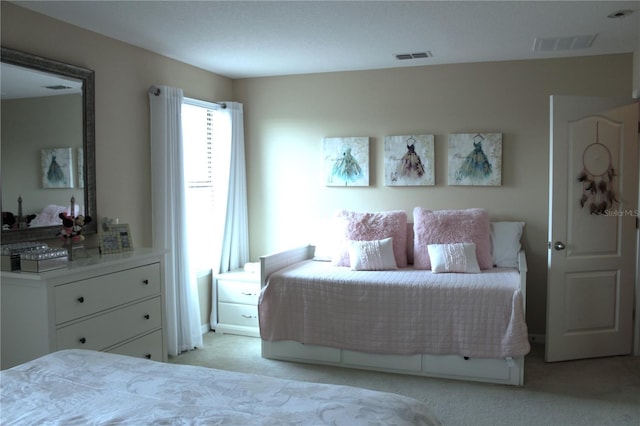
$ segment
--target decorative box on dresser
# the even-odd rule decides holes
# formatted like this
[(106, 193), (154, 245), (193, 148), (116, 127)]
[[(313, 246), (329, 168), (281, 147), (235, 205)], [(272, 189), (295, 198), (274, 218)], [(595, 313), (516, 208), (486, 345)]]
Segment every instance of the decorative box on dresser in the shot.
[(65, 268), (39, 273), (19, 272), (2, 272), (0, 285), (1, 311), (0, 360), (1, 368), (5, 369), (57, 350), (76, 348), (96, 350), (141, 357), (159, 361), (167, 361), (163, 331), (164, 327), (164, 284), (161, 266), (163, 254), (149, 249), (140, 249), (120, 254), (104, 255), (93, 254), (89, 257), (74, 260)]
[(260, 276), (256, 273), (246, 272), (241, 269), (219, 274), (214, 277), (217, 294), (218, 320), (216, 332), (249, 336), (259, 337), (259, 330), (257, 304), (260, 291)]

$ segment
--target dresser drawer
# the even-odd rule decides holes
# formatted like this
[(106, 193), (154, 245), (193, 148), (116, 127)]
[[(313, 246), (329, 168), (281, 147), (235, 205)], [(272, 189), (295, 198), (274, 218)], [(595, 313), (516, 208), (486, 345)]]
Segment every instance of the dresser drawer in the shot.
[(251, 283), (228, 280), (222, 278), (217, 280), (218, 299), (221, 302), (239, 303), (244, 304), (257, 305), (260, 289), (260, 283)]
[(101, 350), (125, 340), (161, 327), (161, 298), (158, 297), (97, 316), (75, 324), (60, 328), (56, 331), (57, 343), (57, 350), (77, 348), (84, 349)]
[(149, 359), (156, 361), (163, 361), (162, 344), (162, 329), (141, 337), (133, 341), (109, 350), (108, 352), (124, 355)]
[(250, 305), (223, 303), (218, 303), (219, 313), (218, 311), (219, 319), (219, 323), (225, 323), (223, 324), (251, 327), (258, 327), (258, 313), (257, 306)]
[(121, 271), (67, 284), (56, 286), (54, 290), (54, 296), (56, 324), (59, 324), (145, 297), (160, 293), (161, 289), (160, 278), (160, 265), (155, 263), (139, 267)]

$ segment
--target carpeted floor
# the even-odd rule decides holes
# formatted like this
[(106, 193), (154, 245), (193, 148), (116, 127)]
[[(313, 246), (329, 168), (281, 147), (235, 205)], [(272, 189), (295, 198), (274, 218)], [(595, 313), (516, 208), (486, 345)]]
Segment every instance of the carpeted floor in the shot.
[(406, 395), (426, 402), (444, 425), (507, 426), (527, 425), (562, 426), (576, 425), (585, 426), (640, 426), (640, 357), (616, 357), (555, 363), (544, 363), (544, 346), (535, 345), (525, 361), (525, 386), (520, 387), (456, 381), (287, 362), (263, 359), (260, 355), (260, 339), (209, 332), (204, 337), (204, 347), (170, 358), (171, 362), (300, 380), (353, 386)]

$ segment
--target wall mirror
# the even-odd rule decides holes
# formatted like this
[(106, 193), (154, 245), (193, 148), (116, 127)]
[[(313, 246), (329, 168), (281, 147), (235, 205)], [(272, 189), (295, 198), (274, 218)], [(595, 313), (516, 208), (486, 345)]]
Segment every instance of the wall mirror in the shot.
[[(0, 175), (1, 205), (3, 216), (2, 243), (53, 239), (62, 227), (58, 215), (61, 210), (69, 212), (72, 208), (71, 197), (75, 199), (74, 213), (92, 217), (93, 221), (83, 228), (83, 234), (97, 233), (95, 151), (94, 71), (3, 47), (1, 51), (1, 116)], [(15, 222), (10, 224), (13, 215)]]

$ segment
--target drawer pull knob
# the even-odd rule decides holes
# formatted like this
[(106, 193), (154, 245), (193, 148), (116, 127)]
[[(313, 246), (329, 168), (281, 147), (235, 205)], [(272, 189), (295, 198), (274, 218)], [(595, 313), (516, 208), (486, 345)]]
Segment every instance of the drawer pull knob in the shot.
[(147, 279), (143, 280), (143, 284), (146, 285), (150, 284), (149, 283), (149, 281), (150, 280)]
[(254, 316), (247, 314), (243, 314), (242, 317), (245, 318), (249, 318), (247, 319), (251, 318), (254, 318)]
[(86, 342), (86, 338), (83, 337), (79, 339), (80, 343), (85, 344)]
[(146, 355), (145, 353), (145, 358), (147, 359), (151, 359), (151, 355), (152, 354), (148, 353)]
[(146, 314), (145, 313), (144, 318), (148, 320), (149, 318), (150, 320), (150, 315), (148, 314)]
[(77, 301), (80, 303), (84, 303), (84, 297), (81, 297), (77, 298)]
[(257, 294), (255, 293), (247, 292), (243, 292), (240, 294), (247, 296), (254, 296)]

